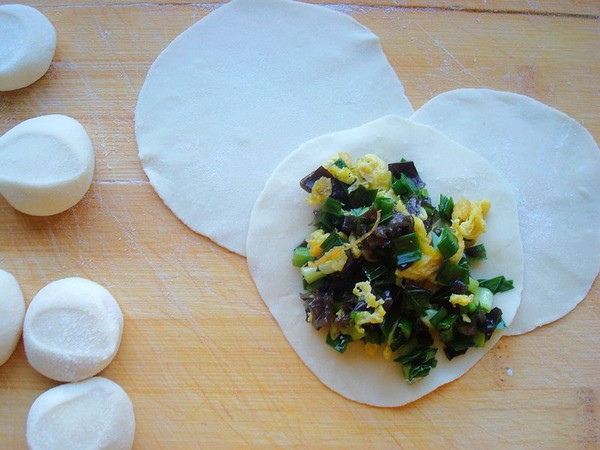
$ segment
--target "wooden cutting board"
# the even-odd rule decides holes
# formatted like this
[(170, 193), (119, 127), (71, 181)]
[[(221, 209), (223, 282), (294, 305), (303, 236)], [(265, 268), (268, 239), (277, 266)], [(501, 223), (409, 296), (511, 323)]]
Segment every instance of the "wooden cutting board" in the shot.
[[(600, 448), (600, 310), (600, 282), (596, 282), (585, 301), (564, 319), (523, 336), (505, 338), (466, 376), (403, 408), (380, 409), (353, 403), (326, 389), (302, 363), (285, 340), (254, 287), (243, 258), (225, 250), (187, 229), (159, 200), (140, 167), (133, 129), (133, 110), (147, 70), (158, 54), (181, 32), (220, 5), (217, 1), (193, 5), (171, 1), (132, 2), (125, 0), (102, 3), (91, 0), (41, 1), (28, 1), (49, 17), (58, 31), (58, 50), (47, 76), (28, 88), (0, 95), (0, 134), (27, 118), (52, 113), (68, 114), (84, 123), (95, 145), (97, 166), (92, 189), (76, 207), (52, 218), (35, 218), (18, 213), (0, 198), (0, 267), (17, 276), (28, 302), (46, 283), (68, 276), (83, 276), (105, 285), (119, 301), (125, 316), (125, 330), (120, 352), (103, 374), (123, 386), (133, 399), (137, 422), (135, 448), (260, 447), (502, 448)], [(332, 1), (318, 2), (351, 15), (377, 33), (415, 108), (439, 92), (462, 87), (486, 87), (526, 94), (559, 109), (581, 122), (600, 141), (600, 5), (597, 0), (567, 1), (368, 1), (352, 0), (340, 5)], [(58, 384), (36, 373), (27, 363), (21, 342), (12, 358), (0, 368), (0, 448), (25, 449), (25, 424), (29, 408), (37, 395)]]

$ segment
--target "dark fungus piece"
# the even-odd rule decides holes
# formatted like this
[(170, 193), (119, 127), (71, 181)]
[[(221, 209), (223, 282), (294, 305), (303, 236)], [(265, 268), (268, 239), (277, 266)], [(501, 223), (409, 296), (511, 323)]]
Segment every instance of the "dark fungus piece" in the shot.
[(311, 322), (314, 328), (320, 329), (324, 326), (328, 327), (332, 323), (334, 318), (333, 305), (333, 299), (330, 294), (317, 291), (310, 293), (305, 293), (300, 295), (301, 299), (303, 300), (307, 319), (311, 318)]
[(388, 169), (392, 174), (395, 178), (399, 179), (403, 173), (407, 177), (412, 180), (417, 188), (423, 188), (425, 184), (420, 177), (415, 165), (413, 161), (406, 161), (404, 162), (400, 162), (388, 164)]
[(326, 169), (322, 165), (315, 170), (300, 181), (300, 185), (305, 191), (310, 193), (316, 181), (323, 177), (331, 179), (332, 185), (332, 192), (331, 197), (341, 202), (346, 204), (350, 201), (347, 192), (346, 185), (338, 180)]

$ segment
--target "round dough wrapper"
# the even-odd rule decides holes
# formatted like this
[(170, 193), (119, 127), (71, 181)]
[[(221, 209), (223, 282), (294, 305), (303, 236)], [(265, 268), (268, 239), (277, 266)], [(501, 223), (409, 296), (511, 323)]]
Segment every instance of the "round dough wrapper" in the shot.
[(51, 22), (38, 10), (28, 6), (16, 4), (0, 6), (0, 27), (2, 37), (0, 41), (0, 91), (8, 91), (23, 88), (35, 82), (46, 73), (52, 61), (56, 46), (56, 32)]
[(253, 205), (274, 167), (289, 153), (307, 140), (319, 135), (359, 125), (387, 114), (410, 116), (413, 112), (402, 85), (387, 60), (376, 36), (349, 16), (322, 7), (285, 0), (234, 0), (211, 13), (179, 36), (159, 56), (150, 69), (140, 93), (135, 113), (135, 128), (141, 162), (153, 187), (173, 213), (192, 229), (234, 252), (244, 255), (248, 223)]
[(57, 450), (102, 449), (123, 450), (132, 448), (135, 431), (135, 419), (133, 405), (127, 393), (116, 383), (103, 377), (95, 377), (80, 382), (63, 384), (49, 390), (40, 395), (31, 406), (27, 421), (26, 438), (30, 450)]
[(112, 360), (116, 354), (121, 341), (123, 326), (123, 316), (115, 299), (104, 287), (92, 281), (83, 278), (73, 277), (52, 282), (39, 291), (30, 304), (25, 315), (23, 334), (25, 349), (28, 360), (32, 367), (45, 376), (58, 381), (80, 381), (95, 375), (102, 371)]
[(21, 336), (26, 307), (22, 292), (18, 283), (12, 274), (0, 269), (0, 365), (3, 365), (10, 357), (14, 351)]
[(586, 296), (600, 269), (600, 170), (600, 150), (590, 133), (576, 121), (559, 111), (523, 95), (483, 89), (461, 89), (442, 94), (430, 100), (411, 119), (432, 126), (481, 155), (502, 173), (510, 184), (517, 198), (525, 261), (525, 279), (520, 310), (507, 332), (511, 335), (522, 334), (559, 319), (572, 310)]
[(0, 137), (0, 194), (16, 209), (26, 214), (37, 216), (47, 216), (57, 214), (73, 206), (81, 200), (88, 190), (92, 182), (94, 170), (94, 151), (92, 143), (84, 127), (75, 119), (62, 115), (46, 115), (27, 120), (19, 124)]
[(486, 245), (488, 259), (473, 267), (473, 274), (484, 279), (503, 274), (514, 281), (515, 289), (495, 296), (495, 305), (501, 307), (505, 323), (510, 323), (519, 305), (523, 273), (522, 254), (516, 204), (509, 185), (485, 160), (431, 128), (398, 117), (388, 116), (356, 128), (320, 137), (306, 143), (290, 155), (277, 167), (268, 181), (252, 212), (247, 244), (249, 268), (260, 294), (274, 316), (287, 339), (303, 361), (325, 385), (347, 398), (376, 406), (398, 406), (411, 402), (466, 373), (498, 340), (502, 333), (496, 332), (484, 348), (471, 348), (466, 354), (448, 361), (440, 349), (437, 355), (438, 365), (426, 378), (410, 385), (404, 380), (400, 365), (381, 356), (369, 357), (359, 343), (351, 344), (343, 355), (338, 353), (325, 344), (325, 336), (305, 321), (304, 305), (299, 296), (302, 291), (301, 274), (291, 263), (292, 250), (305, 239), (312, 229), (313, 208), (306, 204), (306, 193), (299, 187), (299, 181), (340, 151), (348, 152), (353, 160), (373, 152), (390, 164), (403, 158), (413, 160), (433, 199), (443, 193), (454, 198), (491, 199), (492, 207), (486, 219), (486, 231), (479, 240)]

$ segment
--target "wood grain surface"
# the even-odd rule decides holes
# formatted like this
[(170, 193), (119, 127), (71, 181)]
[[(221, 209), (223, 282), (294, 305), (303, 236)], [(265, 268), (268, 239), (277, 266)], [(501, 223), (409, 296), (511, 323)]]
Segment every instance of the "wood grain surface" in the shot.
[[(140, 3), (121, 1), (27, 1), (48, 16), (58, 30), (58, 48), (49, 72), (32, 86), (13, 92), (0, 92), (0, 135), (27, 118), (53, 113), (71, 115), (87, 128), (96, 149), (96, 171), (92, 188), (79, 204), (62, 214), (42, 219), (17, 213), (0, 197), (0, 267), (16, 275), (28, 302), (46, 283), (68, 276), (83, 276), (105, 285), (119, 301), (126, 320), (121, 349), (103, 375), (119, 383), (130, 395), (135, 406), (137, 429), (134, 448), (266, 447), (487, 448), (600, 448), (600, 311), (600, 284), (597, 280), (588, 296), (568, 317), (523, 336), (505, 338), (465, 376), (405, 408), (379, 409), (350, 402), (325, 388), (294, 354), (257, 293), (243, 259), (191, 231), (166, 208), (150, 186), (138, 160), (133, 127), (133, 110), (149, 66), (173, 38), (219, 6), (220, 2), (151, 1)], [(377, 34), (415, 109), (437, 93), (460, 87), (486, 87), (527, 94), (574, 117), (600, 141), (600, 5), (598, 1), (418, 0), (394, 1), (352, 0), (342, 4), (331, 0), (314, 2), (350, 14)], [(42, 377), (28, 365), (21, 342), (11, 359), (0, 368), (0, 449), (25, 449), (25, 424), (29, 408), (36, 397), (57, 383)]]

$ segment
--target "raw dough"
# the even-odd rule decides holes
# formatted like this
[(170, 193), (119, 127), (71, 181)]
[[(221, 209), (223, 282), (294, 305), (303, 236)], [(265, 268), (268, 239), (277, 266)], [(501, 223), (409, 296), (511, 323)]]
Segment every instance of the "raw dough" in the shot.
[(438, 350), (438, 365), (426, 378), (411, 385), (405, 382), (399, 365), (382, 357), (368, 357), (361, 344), (352, 344), (342, 356), (325, 344), (325, 337), (306, 322), (303, 302), (298, 298), (303, 286), (299, 272), (291, 263), (292, 250), (306, 238), (313, 218), (312, 209), (305, 202), (306, 194), (299, 186), (299, 180), (340, 151), (348, 152), (354, 160), (372, 151), (389, 163), (405, 158), (414, 162), (434, 201), (443, 193), (457, 199), (463, 196), (472, 199), (490, 198), (492, 206), (486, 220), (487, 230), (480, 240), (486, 247), (489, 259), (472, 267), (476, 276), (486, 278), (502, 274), (514, 281), (515, 289), (495, 296), (495, 304), (501, 308), (505, 322), (510, 323), (519, 305), (523, 273), (521, 245), (516, 205), (510, 187), (491, 165), (476, 154), (457, 144), (432, 128), (391, 116), (357, 128), (320, 137), (306, 143), (286, 158), (275, 170), (257, 201), (252, 213), (247, 243), (249, 268), (260, 293), (291, 345), (305, 363), (323, 383), (335, 391), (353, 400), (378, 406), (399, 406), (412, 401), (461, 376), (479, 360), (499, 338), (501, 333), (496, 332), (485, 348), (471, 349), (466, 354), (447, 362), (442, 350)]
[(127, 393), (117, 384), (103, 377), (96, 377), (80, 382), (60, 385), (41, 394), (32, 405), (28, 415), (26, 437), (30, 450), (111, 449), (130, 449), (133, 444), (135, 429), (135, 421), (133, 405)]
[(587, 294), (600, 269), (600, 173), (600, 151), (592, 136), (577, 122), (561, 112), (528, 97), (512, 93), (480, 89), (461, 89), (442, 94), (429, 101), (413, 116), (412, 120), (433, 126), (456, 141), (479, 153), (501, 172), (511, 185), (517, 198), (525, 259), (525, 279), (522, 302), (518, 313), (507, 334), (520, 334), (559, 319), (573, 309)]
[(19, 285), (14, 276), (5, 271), (0, 270), (0, 365), (3, 365), (10, 357), (14, 351), (21, 336), (22, 329), (25, 312), (25, 303), (22, 292)]
[(0, 91), (8, 91), (23, 88), (35, 82), (45, 74), (51, 63), (56, 49), (56, 32), (51, 22), (38, 10), (24, 5), (12, 4), (0, 6), (0, 65)]
[(174, 40), (152, 65), (139, 96), (135, 114), (135, 126), (140, 159), (152, 185), (169, 208), (191, 228), (236, 253), (245, 254), (245, 242), (251, 209), (269, 175), (282, 158), (305, 141), (319, 135), (359, 125), (387, 114), (410, 116), (413, 110), (398, 79), (383, 53), (377, 36), (348, 16), (323, 7), (284, 0), (235, 0), (217, 9)]
[(38, 292), (30, 304), (25, 316), (23, 333), (26, 355), (31, 366), (43, 375), (58, 381), (79, 381), (97, 374), (111, 362), (118, 350), (122, 336), (123, 320), (121, 311), (113, 296), (101, 285), (86, 279), (74, 277), (60, 280), (51, 283)]
[(84, 127), (74, 119), (61, 115), (47, 115), (27, 120), (19, 124), (0, 137), (0, 192), (13, 207), (24, 213), (37, 216), (46, 216), (60, 213), (73, 206), (80, 201), (90, 187), (94, 171), (94, 150), (90, 139)]

